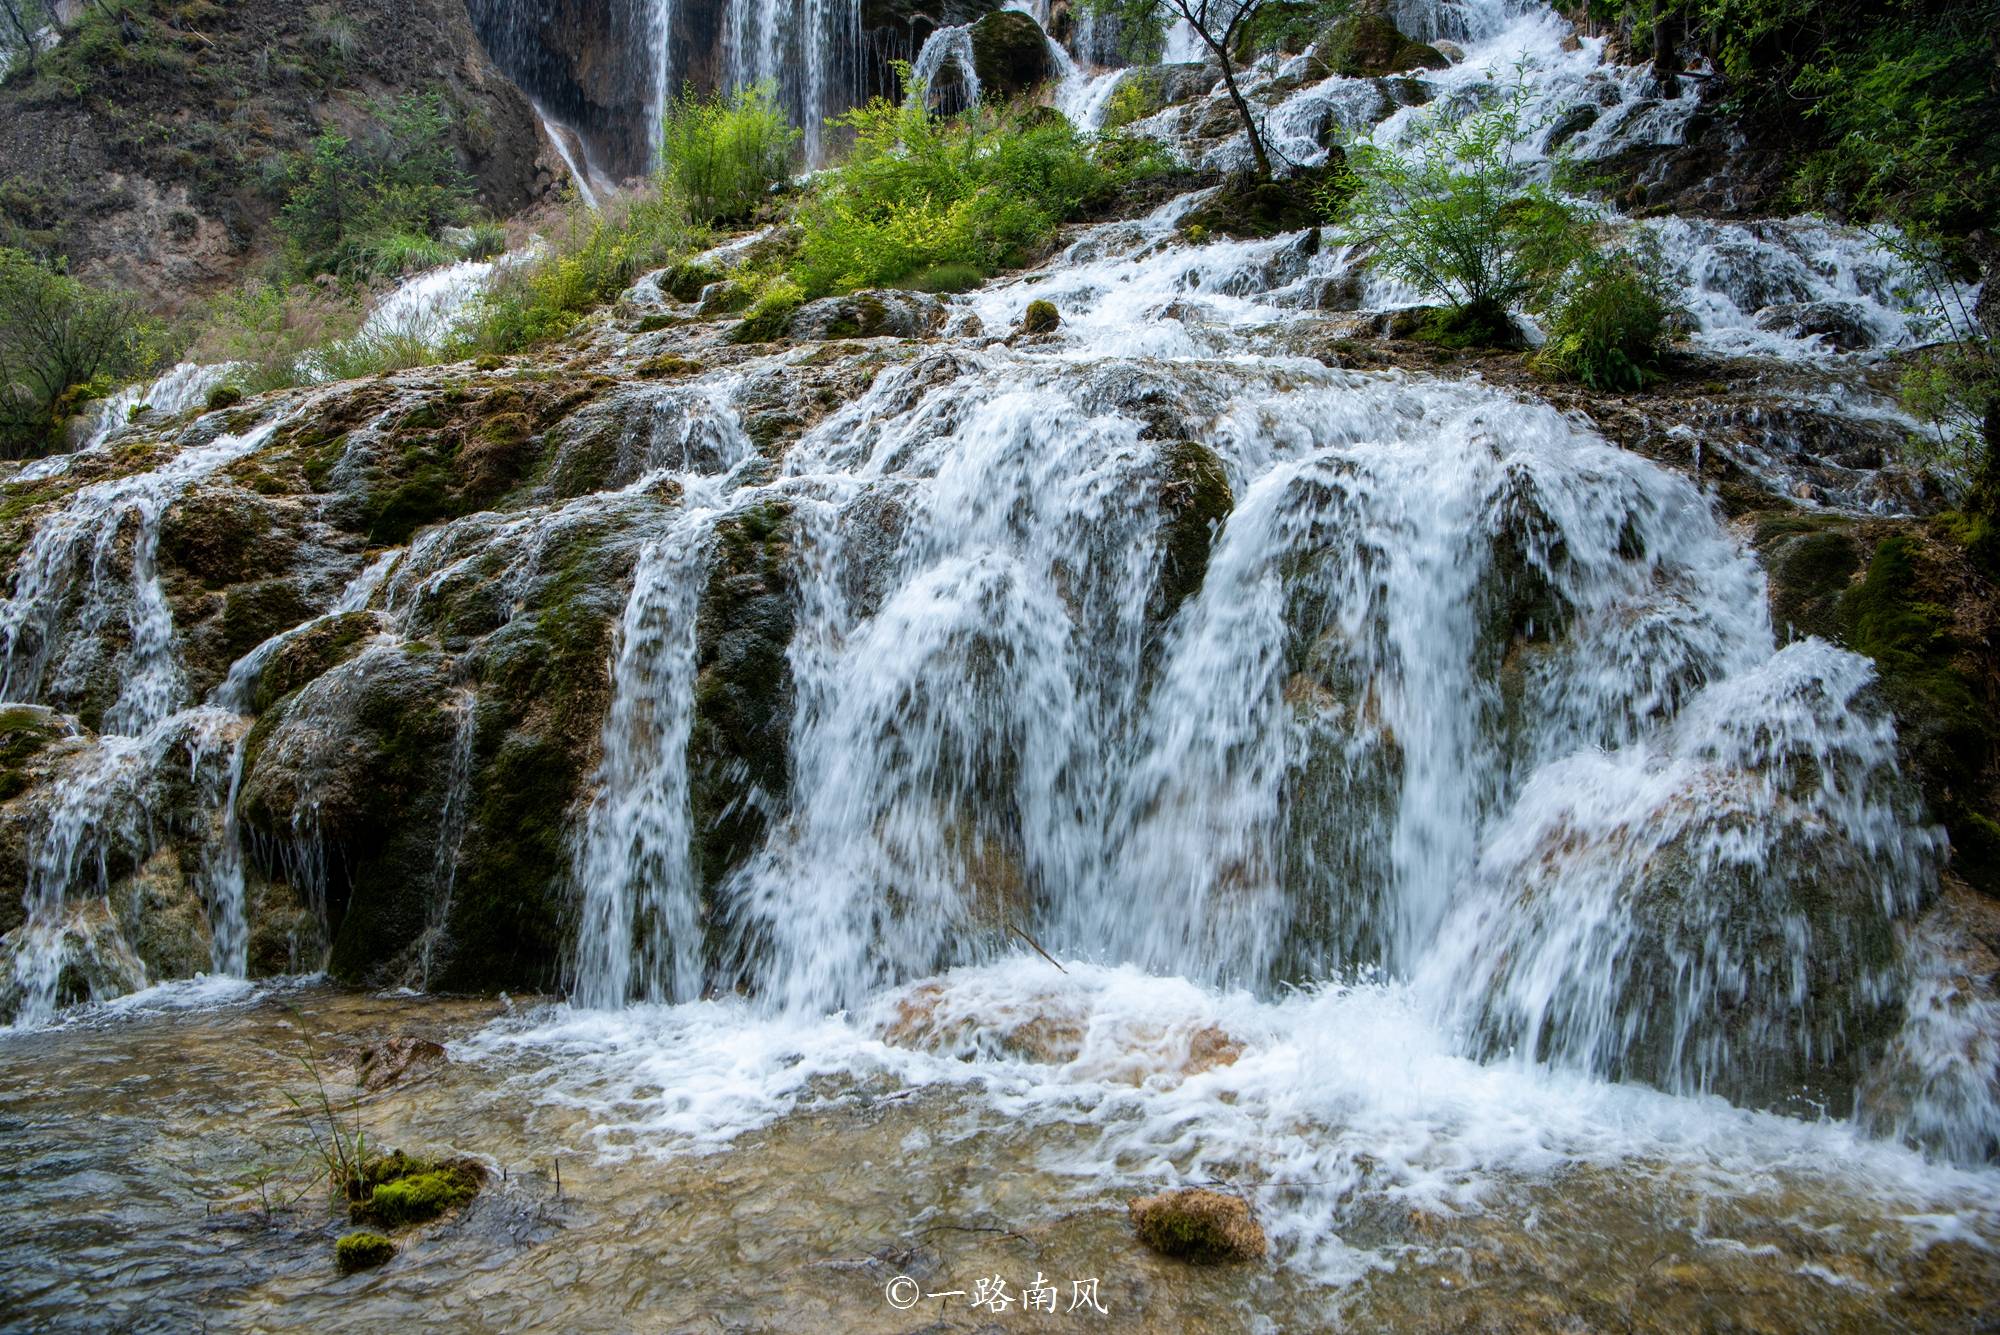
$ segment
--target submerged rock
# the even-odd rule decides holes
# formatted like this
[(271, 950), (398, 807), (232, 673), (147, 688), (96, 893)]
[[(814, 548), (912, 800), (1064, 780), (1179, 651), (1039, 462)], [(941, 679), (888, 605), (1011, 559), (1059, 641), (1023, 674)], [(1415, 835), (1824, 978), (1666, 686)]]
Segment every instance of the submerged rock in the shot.
[(445, 1048), (433, 1040), (403, 1036), (342, 1053), (341, 1064), (353, 1070), (362, 1089), (371, 1093), (380, 1091), (409, 1078), (434, 1071), (449, 1063)]
[(1127, 1210), (1140, 1241), (1163, 1256), (1196, 1264), (1214, 1264), (1260, 1260), (1266, 1255), (1269, 1243), (1244, 1199), (1211, 1190), (1191, 1188), (1130, 1200)]

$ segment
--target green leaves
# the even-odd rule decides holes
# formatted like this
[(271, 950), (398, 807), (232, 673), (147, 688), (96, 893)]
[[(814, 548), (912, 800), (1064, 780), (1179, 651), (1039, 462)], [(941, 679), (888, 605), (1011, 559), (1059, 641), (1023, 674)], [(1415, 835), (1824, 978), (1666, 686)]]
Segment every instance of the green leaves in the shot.
[(686, 90), (668, 109), (663, 122), (662, 169), (669, 187), (684, 199), (693, 218), (704, 223), (746, 221), (752, 216), (772, 185), (786, 176), (801, 132), (790, 126), (776, 100), (776, 84), (766, 81), (726, 96), (702, 97)]
[(352, 278), (387, 276), (438, 262), (446, 256), (431, 244), (443, 228), (464, 221), (473, 198), (472, 182), (459, 165), (451, 140), (452, 119), (441, 95), (409, 95), (378, 109), (372, 132), (358, 143), (336, 129), (324, 130), (309, 149), (288, 163), (279, 226), (288, 241), (289, 266), (298, 278), (331, 271)]
[(1468, 111), (1444, 109), (1432, 113), (1409, 148), (1362, 141), (1347, 147), (1345, 171), (1325, 188), (1325, 205), (1336, 212), (1340, 241), (1372, 250), (1371, 264), (1416, 287), (1428, 297), (1456, 308), (1536, 304), (1552, 282), (1590, 252), (1587, 219), (1539, 179), (1514, 152), (1528, 132), (1521, 122), (1526, 90), (1517, 88), (1501, 101)]
[(100, 290), (70, 275), (65, 268), (43, 263), (18, 250), (0, 247), (0, 457), (21, 458), (46, 452), (59, 444), (65, 422), (84, 401), (150, 369), (160, 358), (165, 339), (159, 325), (142, 314), (136, 302), (123, 294)]

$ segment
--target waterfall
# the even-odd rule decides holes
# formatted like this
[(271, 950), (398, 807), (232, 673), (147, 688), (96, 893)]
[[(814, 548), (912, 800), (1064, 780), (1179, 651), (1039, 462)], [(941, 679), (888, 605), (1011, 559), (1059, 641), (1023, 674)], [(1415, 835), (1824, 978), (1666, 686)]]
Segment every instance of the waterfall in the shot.
[(693, 712), (696, 613), (716, 524), (734, 500), (740, 473), (756, 456), (728, 404), (728, 382), (703, 396), (663, 401), (653, 421), (648, 472), (628, 490), (641, 493), (669, 476), (679, 480), (685, 507), (668, 531), (644, 548), (619, 628), (613, 698), (602, 729), (603, 756), (575, 863), (582, 902), (574, 965), (574, 997), (585, 1006), (618, 1006), (630, 999), (686, 1001), (702, 994), (706, 937), (692, 865), (687, 752)]
[(445, 938), (450, 922), (452, 897), (469, 817), (476, 728), (477, 693), (469, 689), (460, 691), (451, 706), (455, 722), (429, 891), (427, 922), (419, 945), (419, 986), (429, 987), (437, 945)]
[(970, 27), (963, 25), (938, 27), (929, 35), (911, 65), (907, 98), (928, 106), (937, 77), (948, 68), (954, 69), (963, 86), (963, 102), (967, 105), (977, 104), (980, 94), (980, 84), (976, 70)]

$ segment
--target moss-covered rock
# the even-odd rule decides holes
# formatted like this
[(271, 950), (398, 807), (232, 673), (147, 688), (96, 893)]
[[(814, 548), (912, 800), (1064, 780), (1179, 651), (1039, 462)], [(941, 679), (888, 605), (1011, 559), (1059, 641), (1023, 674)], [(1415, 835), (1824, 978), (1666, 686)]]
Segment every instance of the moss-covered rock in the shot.
[(829, 297), (806, 303), (790, 317), (788, 329), (791, 338), (808, 341), (877, 337), (916, 338), (934, 334), (943, 324), (946, 312), (942, 302), (925, 292), (889, 291), (863, 291), (844, 296)]
[(293, 636), (268, 657), (253, 688), (253, 709), (262, 714), (281, 698), (301, 688), (331, 668), (357, 654), (365, 640), (378, 630), (375, 616), (367, 612), (350, 612), (327, 618)]
[(1214, 539), (1235, 505), (1225, 468), (1211, 449), (1194, 441), (1178, 441), (1163, 445), (1160, 452), (1162, 475), (1159, 492), (1162, 564), (1155, 594), (1157, 621), (1164, 622), (1198, 589), (1204, 580)]
[(764, 834), (766, 805), (757, 795), (781, 796), (789, 783), (789, 734), (794, 690), (788, 652), (794, 628), (795, 594), (792, 583), (792, 515), (783, 504), (772, 504), (725, 519), (718, 527), (709, 576), (697, 614), (695, 713), (689, 740), (690, 801), (694, 820), (695, 864), (704, 887), (711, 888), (756, 847)]
[(1045, 34), (1032, 16), (1017, 10), (1003, 10), (987, 14), (972, 26), (973, 63), (983, 98), (1004, 101), (1023, 95), (1053, 77), (1056, 71)]
[(273, 579), (238, 584), (230, 588), (225, 597), (220, 623), (220, 643), (224, 662), (233, 662), (266, 640), (307, 620), (314, 613), (294, 581), (287, 579)]
[(29, 787), (28, 765), (56, 739), (70, 734), (71, 728), (62, 717), (46, 707), (34, 705), (8, 705), (0, 708), (0, 802), (6, 802)]
[(337, 1269), (343, 1274), (350, 1274), (382, 1265), (394, 1256), (397, 1247), (388, 1238), (378, 1233), (367, 1231), (354, 1231), (339, 1238), (334, 1246)]
[(1451, 63), (1434, 47), (1408, 38), (1389, 19), (1378, 14), (1351, 14), (1334, 21), (1319, 33), (1314, 49), (1317, 65), (1332, 74), (1363, 78), (1400, 74), (1421, 69), (1443, 69)]
[(399, 1155), (394, 1169), (374, 1184), (365, 1199), (350, 1202), (350, 1217), (353, 1222), (398, 1228), (426, 1222), (471, 1202), (483, 1187), (486, 1175), (483, 1166), (467, 1158), (436, 1162), (406, 1159)]
[(1243, 1198), (1197, 1187), (1129, 1200), (1128, 1213), (1141, 1243), (1165, 1256), (1199, 1265), (1262, 1260), (1269, 1249), (1265, 1235)]
[(1249, 175), (1235, 176), (1224, 182), (1209, 198), (1183, 216), (1179, 225), (1183, 234), (1198, 240), (1213, 236), (1259, 239), (1319, 226), (1326, 222), (1325, 191), (1328, 182), (1335, 180), (1344, 157), (1337, 148), (1331, 151), (1330, 165), (1278, 179), (1261, 180)]
[(1061, 323), (1061, 315), (1054, 303), (1045, 299), (1037, 299), (1030, 302), (1025, 309), (1020, 324), (1020, 331), (1031, 336), (1056, 332)]
[(181, 498), (161, 519), (158, 557), (164, 570), (182, 572), (207, 587), (219, 588), (256, 577), (286, 563), (286, 553), (274, 552), (268, 543), (275, 527), (268, 498), (233, 488), (207, 488)]
[(280, 880), (298, 865), (321, 868), (325, 883), (317, 888), (332, 935), (326, 969), (337, 979), (372, 985), (409, 982), (416, 948), (426, 926), (436, 833), (453, 727), (451, 668), (439, 655), (414, 652), (406, 645), (377, 646), (328, 671), (261, 719), (247, 740), (239, 811), (261, 874)]

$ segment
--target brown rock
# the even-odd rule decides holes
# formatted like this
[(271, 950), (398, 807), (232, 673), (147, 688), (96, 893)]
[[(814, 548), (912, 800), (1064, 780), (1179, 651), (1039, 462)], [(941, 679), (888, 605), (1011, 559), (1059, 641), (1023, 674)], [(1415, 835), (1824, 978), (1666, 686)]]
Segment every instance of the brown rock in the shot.
[(1130, 1200), (1127, 1208), (1140, 1241), (1162, 1255), (1196, 1264), (1212, 1264), (1263, 1259), (1268, 1250), (1267, 1238), (1243, 1199), (1207, 1189), (1193, 1188)]
[(363, 1090), (376, 1093), (413, 1075), (424, 1074), (448, 1064), (448, 1057), (442, 1045), (427, 1039), (403, 1036), (348, 1051), (343, 1055), (344, 1063), (353, 1069)]

